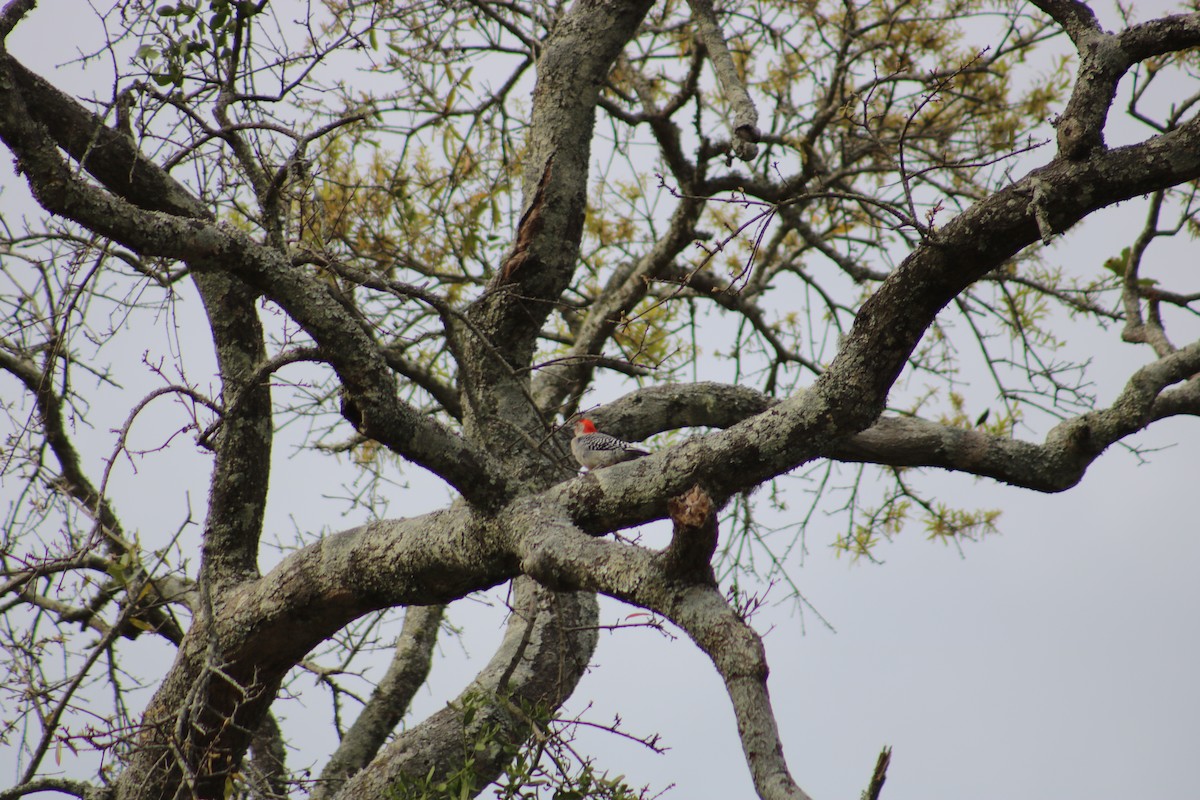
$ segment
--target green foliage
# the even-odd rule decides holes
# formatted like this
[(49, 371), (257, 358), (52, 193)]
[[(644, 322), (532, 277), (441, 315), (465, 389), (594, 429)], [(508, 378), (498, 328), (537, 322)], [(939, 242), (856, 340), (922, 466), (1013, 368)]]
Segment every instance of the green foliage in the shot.
[(972, 510), (952, 508), (941, 502), (932, 502), (916, 495), (899, 493), (878, 507), (865, 509), (858, 516), (862, 521), (852, 523), (847, 532), (837, 537), (832, 546), (836, 553), (849, 555), (853, 559), (875, 560), (875, 553), (880, 543), (889, 540), (901, 532), (910, 519), (914, 506), (919, 510), (919, 522), (925, 530), (928, 539), (958, 546), (967, 541), (977, 541), (985, 535), (998, 533), (997, 523), (1001, 512), (997, 509), (982, 509)]
[(874, 559), (873, 553), (881, 541), (889, 539), (900, 533), (908, 519), (912, 504), (909, 500), (899, 497), (893, 497), (876, 509), (866, 508), (862, 514), (858, 515), (863, 521), (852, 521), (845, 533), (837, 537), (832, 546), (836, 554), (846, 554), (856, 560), (860, 558)]
[(937, 503), (926, 509), (923, 523), (929, 539), (945, 542), (967, 540), (976, 540), (984, 535), (997, 533), (996, 523), (1001, 513), (996, 509), (970, 511), (951, 508), (942, 503)]
[(200, 4), (184, 3), (160, 6), (154, 11), (162, 24), (158, 26), (157, 33), (137, 50), (137, 57), (152, 67), (150, 77), (158, 86), (182, 89), (192, 61), (211, 51), (219, 60), (237, 57), (236, 47), (246, 32), (247, 25), (252, 18), (262, 13), (265, 3), (258, 4), (244, 0), (209, 0), (206, 12)]

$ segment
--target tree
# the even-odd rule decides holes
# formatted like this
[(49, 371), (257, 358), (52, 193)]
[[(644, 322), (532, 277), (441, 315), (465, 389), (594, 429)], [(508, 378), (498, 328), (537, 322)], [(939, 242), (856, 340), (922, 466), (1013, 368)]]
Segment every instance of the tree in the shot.
[[(265, 3), (125, 4), (103, 16), (108, 41), (79, 65), (106, 63), (113, 91), (101, 102), (74, 100), (11, 54), (35, 2), (10, 0), (0, 18), (0, 136), (43, 214), (5, 224), (2, 348), (9, 421), (4, 481), (15, 486), (2, 546), (6, 669), (5, 737), (23, 731), (23, 778), (4, 798), (52, 788), (82, 797), (469, 796), (498, 780), (502, 791), (624, 798), (630, 787), (571, 759), (553, 718), (586, 669), (596, 641), (597, 592), (671, 622), (707, 654), (726, 685), (751, 775), (761, 798), (806, 797), (786, 766), (769, 696), (764, 648), (751, 623), (754, 580), (789, 581), (783, 553), (757, 536), (778, 493), (751, 494), (796, 469), (848, 519), (838, 546), (861, 558), (908, 520), (957, 543), (992, 529), (994, 512), (954, 507), (920, 492), (909, 469), (934, 466), (1048, 493), (1070, 489), (1105, 450), (1164, 418), (1200, 413), (1200, 342), (1176, 346), (1199, 299), (1147, 275), (1153, 242), (1194, 230), (1200, 141), (1194, 81), (1198, 12), (1103, 28), (1087, 4), (1046, 0), (1019, 7), (963, 2), (663, 2), (389, 4), (330, 0), (320, 12)], [(142, 421), (172, 398), (186, 416), (153, 450), (195, 442), (212, 464), (204, 510), (152, 531), (127, 528), (109, 478), (149, 457), (130, 442)], [(462, 697), (418, 725), (396, 729), (429, 666), (445, 604), (510, 581), (512, 611), (500, 648)], [(370, 522), (318, 537), (334, 518), (300, 521), (296, 548), (272, 565), (265, 523), (273, 458), (298, 445), (351, 469), (349, 506)], [(340, 704), (362, 701), (319, 777), (289, 773), (278, 708), (296, 671), (318, 674)], [(1097, 407), (1084, 365), (1058, 360), (1058, 345), (1080, 324), (1101, 351), (1110, 324), (1147, 355), (1112, 405)], [(1072, 226), (1099, 209), (1145, 196), (1146, 225), (1105, 264), (1060, 267)], [(582, 411), (625, 439), (666, 434), (651, 456), (577, 477), (567, 446), (571, 420)], [(337, 680), (375, 647), (377, 622), (403, 606), (403, 628), (371, 696), (357, 699)], [(181, 357), (145, 363), (159, 385), (145, 392), (122, 388), (137, 367), (110, 354), (122, 327), (175, 344)], [(440, 511), (408, 517), (387, 516), (384, 501), (411, 502), (392, 482), (420, 466), (455, 495)], [(173, 327), (189, 297), (202, 303), (218, 376), (210, 386), (188, 330)], [(49, 776), (56, 748), (104, 753), (94, 783)], [(1140, 135), (1128, 146), (1105, 144), (1121, 82)], [(104, 448), (83, 430), (105, 405), (122, 402), (125, 422)], [(658, 551), (610, 534), (668, 518), (671, 543)], [(148, 638), (175, 649), (165, 675), (126, 654)], [(990, 377), (988, 392), (967, 396), (960, 383), (976, 370)], [(849, 464), (850, 499), (830, 488)], [(755, 572), (751, 549), (765, 547), (771, 567)], [(621, 398), (597, 407), (590, 397), (619, 387)], [(862, 464), (888, 482), (873, 496)], [(200, 532), (196, 563), (185, 550), (194, 527)], [(294, 502), (274, 486), (271, 503)]]

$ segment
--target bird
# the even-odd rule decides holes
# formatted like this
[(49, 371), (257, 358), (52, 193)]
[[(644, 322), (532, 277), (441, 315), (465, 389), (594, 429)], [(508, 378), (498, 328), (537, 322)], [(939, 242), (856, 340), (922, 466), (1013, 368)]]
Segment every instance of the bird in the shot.
[(636, 459), (651, 453), (613, 436), (598, 431), (593, 421), (583, 416), (574, 425), (575, 436), (571, 442), (571, 451), (578, 462), (589, 471)]

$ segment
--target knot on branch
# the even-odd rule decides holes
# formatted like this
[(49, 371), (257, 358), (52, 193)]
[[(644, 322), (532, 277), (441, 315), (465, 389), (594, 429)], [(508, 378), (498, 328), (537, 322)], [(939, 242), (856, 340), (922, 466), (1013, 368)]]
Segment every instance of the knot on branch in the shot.
[(1034, 177), (1031, 182), (1032, 188), (1032, 195), (1030, 205), (1043, 244), (1047, 246), (1051, 243), (1055, 234), (1054, 227), (1049, 217), (1050, 200), (1048, 196), (1051, 189), (1050, 184), (1039, 177)]
[(663, 569), (669, 574), (688, 580), (712, 584), (716, 583), (710, 563), (717, 544), (718, 534), (716, 519), (716, 507), (711, 497), (698, 485), (694, 485), (689, 491), (668, 501), (668, 513), (674, 524), (671, 543), (659, 555)]
[(1093, 152), (1104, 147), (1102, 131), (1075, 118), (1063, 116), (1059, 118), (1055, 123), (1057, 143), (1060, 155), (1070, 161), (1083, 161)]
[(754, 159), (758, 153), (758, 143), (762, 137), (755, 124), (745, 123), (737, 126), (734, 130), (734, 138), (730, 146), (730, 154), (744, 162), (748, 162)]

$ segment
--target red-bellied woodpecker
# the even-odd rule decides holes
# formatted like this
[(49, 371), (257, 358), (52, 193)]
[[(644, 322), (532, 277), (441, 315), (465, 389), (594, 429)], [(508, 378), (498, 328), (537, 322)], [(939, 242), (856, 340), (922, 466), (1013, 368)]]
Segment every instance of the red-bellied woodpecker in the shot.
[(649, 452), (608, 434), (598, 432), (593, 422), (587, 418), (580, 418), (574, 425), (575, 436), (571, 443), (571, 450), (577, 461), (590, 471), (649, 455)]

